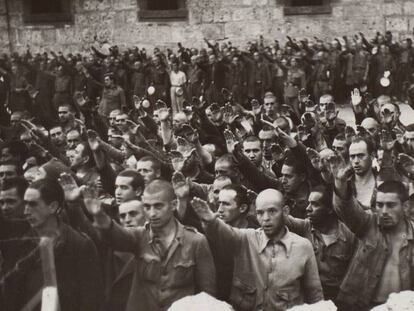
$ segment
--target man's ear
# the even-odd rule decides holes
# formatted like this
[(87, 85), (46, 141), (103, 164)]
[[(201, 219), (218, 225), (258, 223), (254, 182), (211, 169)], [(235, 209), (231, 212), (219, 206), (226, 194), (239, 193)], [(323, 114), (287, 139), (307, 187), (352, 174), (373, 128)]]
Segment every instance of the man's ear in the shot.
[(283, 212), (283, 216), (285, 217), (289, 216), (290, 212), (290, 207), (288, 205), (284, 205), (282, 212)]
[(155, 174), (157, 178), (161, 177), (161, 170), (159, 169), (157, 169)]
[(248, 204), (242, 204), (239, 208), (239, 209), (242, 214), (247, 213), (247, 212), (249, 208)]
[(51, 212), (51, 214), (57, 214), (57, 213), (59, 209), (59, 203), (56, 201), (54, 201), (49, 204), (49, 208)]
[(143, 192), (143, 188), (142, 187), (138, 187), (135, 192), (137, 197), (140, 197), (141, 196)]
[(178, 200), (177, 199), (173, 199), (171, 202), (171, 204), (173, 211), (176, 211), (177, 209), (178, 204)]
[(403, 209), (404, 213), (406, 216), (407, 217), (411, 216), (410, 215), (410, 200), (405, 200), (407, 201), (403, 202)]

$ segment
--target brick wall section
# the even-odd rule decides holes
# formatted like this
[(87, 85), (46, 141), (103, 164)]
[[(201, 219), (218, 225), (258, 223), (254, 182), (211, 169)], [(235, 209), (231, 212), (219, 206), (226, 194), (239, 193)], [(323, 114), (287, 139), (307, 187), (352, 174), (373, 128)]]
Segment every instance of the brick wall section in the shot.
[[(116, 43), (121, 47), (134, 45), (149, 47), (156, 45), (162, 47), (175, 47), (177, 41), (189, 46), (203, 46), (202, 37), (218, 40), (230, 40), (236, 44), (242, 44), (263, 34), (266, 40), (278, 39), (283, 42), (286, 35), (297, 37), (312, 37), (316, 35), (323, 38), (332, 38), (346, 34), (350, 35), (362, 31), (369, 37), (377, 30), (390, 30), (399, 37), (411, 34), (414, 27), (414, 0), (331, 0), (332, 14), (303, 16), (299, 15), (285, 16), (283, 12), (285, 0), (188, 0), (188, 21), (164, 22), (139, 22), (137, 0), (72, 0), (74, 19), (73, 24), (58, 26), (49, 25), (35, 26), (24, 25), (22, 13), (22, 0), (9, 0), (12, 46), (13, 50), (22, 51), (30, 44), (32, 51), (42, 51), (46, 49), (63, 49), (71, 51), (81, 51), (89, 47), (95, 35), (112, 43)], [(4, 0), (0, 0), (0, 50), (5, 51), (9, 50)]]

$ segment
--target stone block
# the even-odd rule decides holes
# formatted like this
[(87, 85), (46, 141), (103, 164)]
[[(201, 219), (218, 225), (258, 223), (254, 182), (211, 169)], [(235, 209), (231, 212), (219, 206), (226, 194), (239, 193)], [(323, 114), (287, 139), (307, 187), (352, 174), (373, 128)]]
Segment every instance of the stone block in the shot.
[(241, 21), (254, 20), (255, 13), (253, 8), (237, 8), (233, 10), (232, 21)]
[(217, 23), (218, 22), (227, 22), (232, 20), (232, 10), (228, 8), (221, 8), (215, 11), (214, 10), (213, 18), (213, 22)]
[(403, 6), (404, 14), (409, 15), (414, 15), (414, 2), (412, 1), (405, 1)]
[(407, 18), (403, 17), (385, 17), (385, 26), (386, 30), (395, 31), (407, 31), (408, 29), (408, 22)]
[(116, 10), (138, 10), (138, 0), (112, 0), (112, 8)]
[(383, 5), (383, 9), (384, 15), (396, 15), (403, 14), (403, 5), (399, 3), (395, 3), (384, 3)]
[[(80, 9), (86, 11), (98, 11), (107, 10), (113, 8), (112, 5), (112, 1), (110, 0), (99, 0), (101, 1), (93, 0), (82, 0), (80, 4)], [(118, 0), (114, 2), (123, 1), (125, 0)]]
[(201, 14), (203, 15), (201, 17), (202, 23), (209, 23), (213, 22), (214, 18), (214, 10), (210, 9), (205, 9), (207, 10), (203, 10)]
[(215, 40), (224, 39), (225, 36), (224, 25), (223, 23), (218, 23), (214, 24), (209, 24), (201, 25), (201, 32), (203, 36), (204, 37), (210, 40)]

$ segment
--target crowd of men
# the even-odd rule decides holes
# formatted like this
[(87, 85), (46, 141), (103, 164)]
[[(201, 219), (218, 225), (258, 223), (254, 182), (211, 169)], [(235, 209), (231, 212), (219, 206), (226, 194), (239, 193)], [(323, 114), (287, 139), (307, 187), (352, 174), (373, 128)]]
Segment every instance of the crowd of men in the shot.
[[(143, 49), (133, 48), (122, 51), (114, 45), (107, 51), (94, 47), (88, 55), (47, 52), (1, 55), (0, 62), (0, 309), (14, 311), (29, 305), (40, 307), (40, 293), (45, 283), (45, 270), (55, 271), (60, 311), (166, 310), (178, 299), (202, 292), (229, 303), (236, 310), (284, 310), (300, 304), (332, 300), (340, 310), (366, 311), (386, 301), (390, 293), (414, 289), (414, 186), (414, 124), (400, 123), (400, 103), (411, 101), (414, 66), (414, 51), (410, 38), (396, 43), (389, 32), (369, 40), (361, 33), (352, 38), (345, 37), (328, 42), (317, 38), (298, 40), (289, 37), (283, 45), (276, 41), (266, 45), (264, 38), (248, 43), (246, 48), (206, 41), (206, 49), (186, 48), (178, 44), (178, 51), (154, 49), (152, 56)], [(43, 236), (53, 239), (54, 268), (45, 268), (39, 241)], [(351, 103), (357, 125), (347, 123), (338, 117), (339, 104)]]

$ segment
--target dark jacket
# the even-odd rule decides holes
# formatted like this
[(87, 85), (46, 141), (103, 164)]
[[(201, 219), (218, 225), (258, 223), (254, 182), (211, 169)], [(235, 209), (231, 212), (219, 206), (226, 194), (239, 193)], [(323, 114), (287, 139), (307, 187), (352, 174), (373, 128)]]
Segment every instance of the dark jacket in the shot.
[[(372, 302), (377, 287), (380, 281), (390, 250), (385, 234), (379, 224), (378, 215), (364, 211), (360, 204), (350, 194), (348, 198), (343, 199), (334, 193), (334, 207), (340, 214), (343, 218), (344, 222), (359, 240), (358, 247), (348, 269), (347, 273), (344, 278), (337, 300), (353, 306), (354, 310), (366, 309)], [(401, 283), (401, 291), (414, 289), (414, 223), (407, 220), (407, 225), (408, 231), (399, 253), (399, 271)]]
[[(101, 310), (101, 305), (103, 301), (103, 284), (99, 261), (96, 249), (93, 243), (87, 236), (76, 231), (64, 224), (61, 224), (61, 234), (54, 248), (55, 266), (60, 309), (62, 311), (68, 311)], [(43, 280), (42, 263), (38, 253), (31, 259), (22, 264), (19, 268), (19, 272), (14, 275), (9, 281), (14, 288), (7, 288), (12, 292), (16, 293), (15, 300), (9, 306), (9, 311), (19, 310), (43, 288)], [(40, 310), (40, 304), (33, 310)]]

